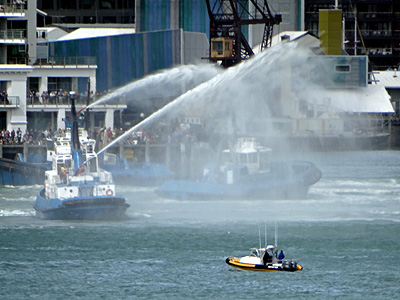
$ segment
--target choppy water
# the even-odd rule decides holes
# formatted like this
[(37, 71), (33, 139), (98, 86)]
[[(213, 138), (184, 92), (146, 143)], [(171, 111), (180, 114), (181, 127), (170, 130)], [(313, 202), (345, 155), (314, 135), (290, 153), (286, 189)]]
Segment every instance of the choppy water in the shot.
[[(177, 201), (160, 199), (148, 188), (118, 187), (131, 205), (128, 220), (117, 222), (44, 221), (36, 218), (32, 207), (36, 193), (41, 187), (0, 187), (0, 299), (248, 299), (272, 297), (278, 299), (396, 299), (400, 293), (398, 285), (400, 281), (400, 202), (399, 197), (400, 151), (369, 151), (360, 152), (317, 153), (303, 157), (316, 163), (323, 171), (323, 179), (311, 188), (308, 199), (284, 201)], [(259, 246), (259, 226), (263, 234), (266, 221), (270, 244), (275, 239), (273, 234), (275, 220), (279, 226), (278, 247), (284, 249), (287, 258), (297, 258), (304, 268), (303, 272), (289, 273), (248, 272), (233, 269), (224, 263), (225, 257), (247, 255), (250, 247)]]

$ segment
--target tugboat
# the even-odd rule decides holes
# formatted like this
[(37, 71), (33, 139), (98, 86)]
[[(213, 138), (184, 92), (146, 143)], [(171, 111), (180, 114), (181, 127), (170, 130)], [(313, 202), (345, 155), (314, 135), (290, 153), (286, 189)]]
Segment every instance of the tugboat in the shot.
[(206, 166), (203, 171), (203, 177), (199, 180), (171, 180), (167, 181), (154, 191), (161, 197), (186, 200), (229, 199), (297, 199), (306, 197), (310, 186), (319, 181), (323, 174), (313, 163), (304, 161), (271, 161), (271, 149), (259, 145), (254, 137), (238, 139), (234, 148), (225, 150), (222, 152), (223, 160), (221, 164), (215, 164)]
[(51, 169), (51, 166), (45, 162), (41, 163), (33, 162), (25, 162), (23, 159), (22, 154), (17, 154), (14, 159), (0, 158), (0, 185), (11, 185), (15, 186), (30, 185), (38, 185), (43, 183), (45, 171)]
[(116, 154), (110, 153), (104, 153), (104, 158), (102, 162), (100, 160), (100, 167), (105, 170), (111, 172), (115, 181), (122, 185), (128, 185), (154, 187), (160, 185), (167, 180), (174, 178), (174, 173), (168, 169), (165, 165), (161, 164), (146, 162), (132, 162), (125, 158), (120, 159)]
[(123, 218), (129, 206), (124, 197), (116, 195), (115, 185), (113, 181), (111, 173), (103, 170), (98, 167), (98, 160), (95, 151), (95, 140), (89, 139), (85, 130), (78, 128), (78, 124), (74, 100), (75, 99), (71, 99), (72, 103), (71, 112), (72, 118), (72, 122), (66, 122), (67, 128), (71, 129), (70, 136), (56, 138), (55, 146), (55, 150), (52, 157), (52, 170), (46, 171), (45, 176), (44, 187), (38, 194), (34, 206), (38, 217), (46, 219), (94, 220), (113, 220)]
[(264, 248), (251, 248), (251, 255), (239, 258), (233, 257), (229, 257), (226, 259), (226, 263), (231, 266), (239, 269), (255, 271), (287, 271), (291, 272), (298, 271), (302, 270), (304, 268), (294, 260), (288, 260), (280, 259), (277, 248), (273, 245), (269, 245)]

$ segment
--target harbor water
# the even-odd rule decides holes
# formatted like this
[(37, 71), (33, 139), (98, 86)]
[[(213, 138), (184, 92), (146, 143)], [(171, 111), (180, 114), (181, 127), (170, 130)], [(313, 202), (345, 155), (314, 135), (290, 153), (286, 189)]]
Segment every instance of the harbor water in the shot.
[[(373, 151), (328, 152), (297, 155), (294, 159), (304, 159), (314, 162), (323, 172), (323, 178), (310, 189), (307, 200), (240, 200), (180, 201), (161, 199), (154, 194), (152, 188), (118, 186), (119, 193), (124, 195), (131, 206), (126, 220), (111, 222), (71, 221), (50, 221), (36, 218), (32, 206), (40, 186), (0, 187), (0, 299), (243, 299), (270, 298), (277, 299), (396, 299), (400, 293), (400, 250), (400, 151)], [(298, 259), (304, 270), (300, 272), (252, 272), (233, 269), (225, 263), (226, 257), (248, 255), (250, 247), (257, 247), (265, 242), (265, 227), (268, 245), (274, 243), (276, 223), (278, 230), (278, 248), (283, 250), (287, 258)]]

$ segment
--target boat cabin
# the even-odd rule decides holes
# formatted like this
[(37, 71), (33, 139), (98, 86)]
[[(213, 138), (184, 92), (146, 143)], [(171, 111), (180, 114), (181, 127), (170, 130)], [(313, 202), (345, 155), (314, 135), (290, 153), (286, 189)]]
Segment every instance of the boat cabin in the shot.
[(92, 139), (81, 139), (81, 145), (83, 157), (83, 160), (88, 163), (86, 163), (86, 167), (87, 169), (90, 173), (94, 173), (98, 172), (98, 160), (97, 155), (95, 151), (95, 147), (96, 141)]
[(264, 265), (268, 263), (274, 264), (278, 262), (277, 255), (277, 248), (273, 245), (268, 245), (267, 247), (263, 248), (251, 248), (251, 254), (247, 256), (242, 257), (240, 260), (241, 263), (252, 264), (260, 265)]
[(277, 255), (277, 248), (273, 245), (268, 245), (267, 247), (263, 248), (251, 248), (251, 256), (254, 257), (259, 258), (261, 263), (276, 263), (278, 262)]
[(63, 137), (61, 137), (56, 140), (55, 144), (54, 151), (52, 158), (52, 169), (57, 171), (57, 173), (60, 177), (60, 181), (65, 181), (67, 176), (69, 172), (73, 167), (73, 161), (71, 152), (70, 139)]
[(271, 149), (258, 145), (255, 138), (241, 138), (237, 140), (237, 141), (233, 151), (229, 149), (223, 151), (223, 161), (226, 163), (232, 163), (247, 166), (248, 170), (248, 174), (244, 175), (269, 172), (270, 171)]
[(273, 245), (269, 245), (265, 248), (251, 248), (251, 255), (254, 256), (260, 257), (266, 252), (271, 256), (277, 256), (277, 248)]

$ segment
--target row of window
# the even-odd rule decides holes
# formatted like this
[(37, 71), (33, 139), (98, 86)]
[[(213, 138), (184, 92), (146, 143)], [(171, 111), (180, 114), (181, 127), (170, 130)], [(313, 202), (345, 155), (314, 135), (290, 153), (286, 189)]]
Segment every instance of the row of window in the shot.
[(77, 23), (89, 24), (100, 23), (105, 24), (110, 23), (121, 23), (123, 24), (134, 23), (134, 17), (132, 16), (97, 16), (99, 17), (93, 16), (67, 16), (63, 17), (53, 17), (52, 20), (47, 20), (50, 21), (45, 23), (58, 23), (58, 22), (74, 24)]
[[(343, 12), (350, 12), (357, 11), (357, 13), (394, 13), (399, 12), (400, 3), (385, 3), (373, 4), (357, 3), (357, 1), (354, 1), (350, 4), (343, 3), (343, 1), (339, 1), (339, 9), (342, 9)], [(321, 9), (330, 9), (334, 8), (334, 0), (330, 3), (314, 3), (305, 5), (305, 9), (306, 13), (317, 12)]]
[(71, 0), (67, 1), (59, 0), (37, 0), (37, 7), (42, 10), (51, 9), (133, 9), (135, 2), (130, 0)]

